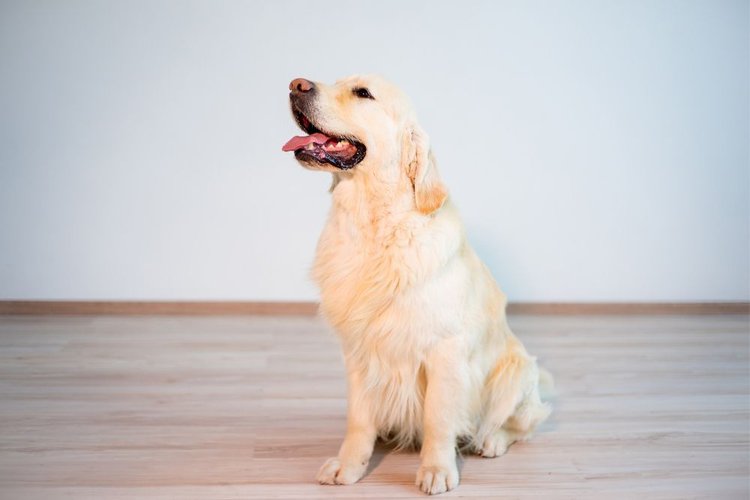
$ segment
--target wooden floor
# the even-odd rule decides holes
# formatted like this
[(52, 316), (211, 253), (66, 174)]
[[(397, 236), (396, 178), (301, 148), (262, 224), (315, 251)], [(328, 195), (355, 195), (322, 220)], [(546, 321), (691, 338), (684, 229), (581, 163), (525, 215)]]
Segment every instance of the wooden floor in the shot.
[[(9, 500), (75, 498), (118, 499), (421, 498), (413, 484), (419, 457), (414, 453), (391, 454), (379, 447), (369, 474), (355, 486), (318, 486), (312, 479), (323, 460), (337, 452), (345, 422), (345, 385), (337, 342), (320, 320), (307, 317), (5, 317), (0, 317), (0, 498)], [(513, 316), (510, 323), (529, 348), (556, 377), (558, 394), (553, 415), (532, 442), (514, 445), (503, 458), (464, 457), (460, 487), (443, 497), (510, 498), (748, 498), (749, 419), (748, 316)]]

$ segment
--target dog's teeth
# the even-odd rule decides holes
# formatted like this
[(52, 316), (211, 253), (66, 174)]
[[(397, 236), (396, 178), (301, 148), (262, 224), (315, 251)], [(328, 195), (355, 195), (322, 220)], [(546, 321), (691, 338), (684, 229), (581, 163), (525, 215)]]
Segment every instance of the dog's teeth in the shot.
[(305, 146), (305, 149), (310, 150), (314, 149), (315, 148), (315, 144), (314, 143), (310, 143)]

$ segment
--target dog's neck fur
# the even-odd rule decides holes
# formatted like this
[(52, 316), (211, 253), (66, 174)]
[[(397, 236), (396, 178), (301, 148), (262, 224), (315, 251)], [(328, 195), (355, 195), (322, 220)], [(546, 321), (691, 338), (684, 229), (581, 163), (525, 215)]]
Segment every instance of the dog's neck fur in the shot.
[(374, 165), (363, 164), (356, 168), (362, 170), (338, 174), (339, 178), (332, 192), (332, 216), (346, 218), (359, 229), (365, 232), (389, 230), (410, 213), (416, 213), (413, 187), (410, 179), (395, 163), (385, 168)]

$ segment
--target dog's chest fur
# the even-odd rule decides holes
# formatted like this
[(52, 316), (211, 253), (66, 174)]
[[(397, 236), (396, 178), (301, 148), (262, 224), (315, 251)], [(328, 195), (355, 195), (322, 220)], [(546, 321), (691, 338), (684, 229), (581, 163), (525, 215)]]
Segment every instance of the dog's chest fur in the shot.
[[(424, 303), (429, 297), (430, 288), (441, 280), (450, 279), (446, 274), (462, 243), (461, 235), (452, 230), (454, 226), (445, 220), (453, 216), (451, 207), (444, 207), (442, 212), (433, 216), (419, 215), (408, 209), (408, 205), (395, 200), (389, 203), (364, 203), (355, 186), (343, 182), (335, 189), (333, 208), (319, 241), (312, 275), (321, 290), (321, 309), (326, 317), (343, 337), (370, 335), (387, 335), (390, 330), (424, 326), (422, 322), (435, 317), (440, 302)], [(403, 307), (406, 314), (396, 315)], [(392, 324), (397, 316), (400, 324)]]

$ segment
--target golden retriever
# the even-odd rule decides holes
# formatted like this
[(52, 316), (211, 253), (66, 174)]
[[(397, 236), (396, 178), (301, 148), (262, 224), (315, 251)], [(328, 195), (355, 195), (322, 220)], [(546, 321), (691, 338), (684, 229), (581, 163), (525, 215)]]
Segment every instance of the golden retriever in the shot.
[(326, 461), (316, 477), (322, 484), (351, 484), (364, 476), (377, 437), (393, 441), (398, 447), (421, 446), (421, 463), (415, 482), (424, 493), (437, 494), (458, 486), (457, 442), (486, 457), (501, 456), (512, 442), (525, 439), (550, 414), (550, 407), (540, 399), (540, 382), (552, 381), (509, 329), (505, 314), (506, 298), (467, 241), (461, 221), (440, 178), (427, 136), (418, 124), (410, 102), (400, 90), (377, 76), (353, 76), (329, 85), (298, 78), (290, 83), (291, 111), (298, 125), (307, 135), (294, 137), (284, 145), (305, 168), (333, 173), (332, 207), (318, 245), (312, 274), (321, 291), (321, 311), (341, 338), (348, 380), (347, 433), (337, 456)]

